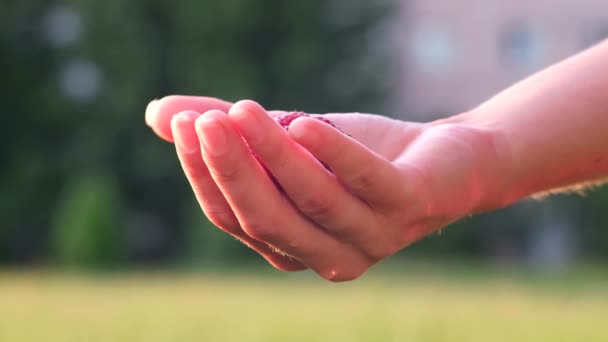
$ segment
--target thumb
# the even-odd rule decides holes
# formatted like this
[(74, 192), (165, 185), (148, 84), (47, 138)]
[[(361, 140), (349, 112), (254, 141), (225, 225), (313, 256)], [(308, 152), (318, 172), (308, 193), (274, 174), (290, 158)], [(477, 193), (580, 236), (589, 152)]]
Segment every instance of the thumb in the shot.
[(172, 95), (151, 101), (146, 108), (145, 117), (145, 121), (159, 137), (169, 142), (173, 142), (173, 137), (171, 127), (171, 121), (173, 116), (178, 113), (188, 110), (203, 113), (212, 110), (221, 110), (227, 113), (232, 105), (231, 103), (220, 99), (208, 97)]

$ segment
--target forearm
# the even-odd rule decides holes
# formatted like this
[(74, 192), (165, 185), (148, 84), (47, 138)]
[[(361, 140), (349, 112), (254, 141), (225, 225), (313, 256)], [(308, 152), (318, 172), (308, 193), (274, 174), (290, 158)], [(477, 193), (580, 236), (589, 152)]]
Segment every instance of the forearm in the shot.
[(497, 152), (503, 162), (495, 165), (496, 184), (502, 184), (503, 189), (494, 189), (506, 195), (502, 202), (510, 203), (524, 197), (586, 182), (596, 182), (608, 176), (608, 41), (543, 71), (515, 85), (468, 113), (450, 120), (464, 122), (493, 131), (497, 137)]

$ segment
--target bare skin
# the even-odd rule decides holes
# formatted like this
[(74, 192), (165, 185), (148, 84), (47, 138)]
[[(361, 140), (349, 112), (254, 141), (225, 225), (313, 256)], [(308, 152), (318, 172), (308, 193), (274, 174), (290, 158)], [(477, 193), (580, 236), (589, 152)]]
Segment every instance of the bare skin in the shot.
[[(172, 96), (150, 103), (146, 112), (146, 122), (163, 139), (176, 142), (177, 154), (202, 209), (214, 224), (251, 247), (278, 269), (293, 271), (309, 268), (330, 281), (354, 280), (376, 263), (429, 234), (460, 218), (477, 212), (498, 209), (535, 194), (581, 188), (581, 184), (596, 184), (608, 175), (608, 43), (604, 43), (548, 69), (512, 87), (471, 111), (449, 118), (425, 124), (411, 123), (368, 114), (327, 114), (349, 137), (321, 122), (308, 118), (296, 119), (287, 133), (271, 119), (281, 111), (269, 112), (253, 101), (243, 101), (233, 104), (215, 98)], [(250, 149), (254, 151), (282, 186), (284, 193), (277, 189), (260, 164), (252, 155)], [(328, 172), (316, 159), (328, 165), (334, 172)]]

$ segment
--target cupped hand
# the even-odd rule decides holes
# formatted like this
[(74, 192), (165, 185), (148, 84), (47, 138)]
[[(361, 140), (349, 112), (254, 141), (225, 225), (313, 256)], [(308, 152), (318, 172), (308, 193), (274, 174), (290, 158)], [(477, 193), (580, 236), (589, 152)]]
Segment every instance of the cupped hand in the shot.
[[(156, 102), (147, 113), (147, 121), (160, 136), (168, 140), (175, 139), (177, 151), (185, 172), (204, 211), (213, 223), (252, 247), (276, 267), (285, 270), (312, 269), (324, 278), (333, 281), (356, 279), (374, 264), (458, 218), (492, 205), (488, 199), (491, 183), (489, 177), (499, 161), (494, 132), (458, 123), (415, 124), (367, 114), (326, 114), (347, 135), (320, 121), (309, 118), (299, 118), (292, 123), (287, 133), (271, 117), (281, 112), (268, 112), (255, 102), (242, 101), (234, 105), (215, 99), (173, 97)], [(281, 187), (276, 187), (266, 170), (272, 174)], [(330, 172), (319, 161), (329, 166)]]

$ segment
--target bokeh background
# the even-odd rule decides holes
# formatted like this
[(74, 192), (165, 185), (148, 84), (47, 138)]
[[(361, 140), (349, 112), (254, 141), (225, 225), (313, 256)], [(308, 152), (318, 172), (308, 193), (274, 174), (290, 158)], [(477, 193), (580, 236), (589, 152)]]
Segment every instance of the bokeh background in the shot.
[(601, 0), (558, 1), (320, 0), (298, 1), (263, 0), (185, 1), (0, 0), (0, 126), (3, 130), (0, 157), (0, 341), (55, 340), (59, 341), (276, 340), (444, 341), (461, 340), (606, 340), (602, 319), (608, 316), (608, 187), (583, 196), (565, 195), (538, 202), (523, 201), (507, 209), (462, 220), (391, 258), (353, 284), (326, 284), (310, 273), (284, 274), (270, 269), (257, 255), (213, 227), (202, 214), (182, 174), (172, 146), (158, 139), (144, 124), (143, 113), (149, 100), (171, 94), (211, 95), (233, 101), (251, 97), (269, 108), (296, 109), (311, 112), (371, 112), (411, 121), (428, 121), (466, 111), (516, 81), (608, 37), (608, 2)]

